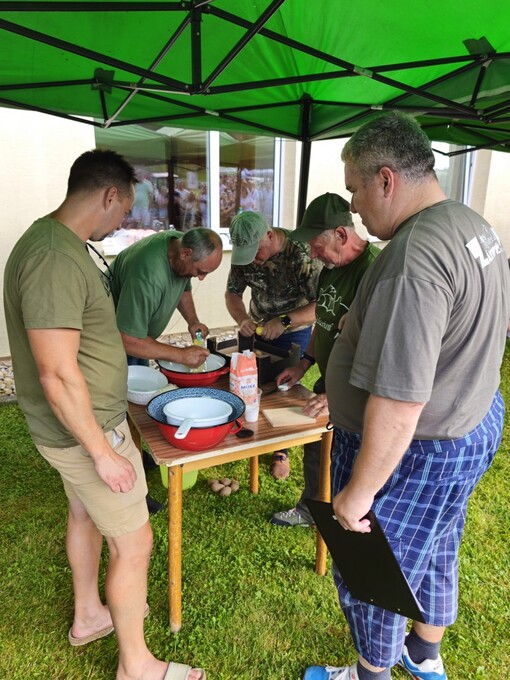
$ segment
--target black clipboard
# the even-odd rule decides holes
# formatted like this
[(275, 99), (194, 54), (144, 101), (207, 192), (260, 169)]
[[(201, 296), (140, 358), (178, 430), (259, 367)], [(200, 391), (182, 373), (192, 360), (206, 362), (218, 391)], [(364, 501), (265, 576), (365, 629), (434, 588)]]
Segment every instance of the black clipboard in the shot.
[(355, 598), (420, 622), (425, 623), (421, 607), (398, 563), (385, 535), (374, 513), (370, 511), (365, 517), (370, 520), (371, 530), (368, 534), (344, 530), (334, 516), (332, 504), (306, 498), (306, 503), (318, 529), (323, 538), (335, 564), (350, 592)]

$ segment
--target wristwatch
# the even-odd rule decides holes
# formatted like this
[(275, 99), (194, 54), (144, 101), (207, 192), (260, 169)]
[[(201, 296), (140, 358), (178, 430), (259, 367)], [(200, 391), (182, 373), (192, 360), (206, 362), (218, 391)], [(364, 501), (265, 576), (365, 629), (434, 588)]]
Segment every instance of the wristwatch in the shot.
[(285, 329), (289, 328), (292, 324), (292, 321), (290, 317), (286, 314), (282, 314), (278, 316), (280, 317), (281, 322)]

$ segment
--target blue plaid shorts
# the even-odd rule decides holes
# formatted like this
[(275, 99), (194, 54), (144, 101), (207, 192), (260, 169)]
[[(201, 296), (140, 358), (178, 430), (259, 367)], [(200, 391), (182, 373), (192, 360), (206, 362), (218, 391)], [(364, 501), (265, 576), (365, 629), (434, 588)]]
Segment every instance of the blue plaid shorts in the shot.
[[(458, 550), (464, 526), (468, 500), (481, 477), (490, 466), (501, 441), (505, 403), (498, 391), (487, 414), (477, 427), (463, 437), (452, 440), (414, 440), (387, 482), (377, 494), (372, 508), (380, 522), (398, 561), (423, 609), (426, 622), (436, 626), (447, 626), (455, 622), (458, 605)], [(334, 566), (334, 578), (341, 606), (349, 624), (355, 646), (359, 654), (375, 667), (392, 667), (400, 658), (404, 642), (407, 618), (352, 598)], [(346, 485), (350, 477), (353, 463), (360, 446), (361, 436), (335, 427), (332, 451), (332, 487), (334, 496)]]

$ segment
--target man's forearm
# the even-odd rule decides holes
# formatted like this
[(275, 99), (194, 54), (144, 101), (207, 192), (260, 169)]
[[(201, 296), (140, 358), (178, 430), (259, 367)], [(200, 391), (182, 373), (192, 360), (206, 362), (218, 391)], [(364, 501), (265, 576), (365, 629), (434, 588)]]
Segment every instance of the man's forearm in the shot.
[(354, 463), (350, 481), (333, 497), (333, 508), (338, 521), (346, 529), (361, 532), (370, 531), (369, 520), (363, 519), (372, 506), (375, 495), (382, 488), (397, 466), (413, 438), (417, 423), (424, 404), (396, 401), (371, 395), (368, 400), (365, 412), (361, 447)]
[(303, 306), (287, 312), (287, 314), (291, 319), (292, 323), (292, 327), (297, 327), (303, 325), (307, 325), (312, 324), (315, 320), (315, 309), (316, 303), (313, 301)]
[(182, 295), (179, 303), (177, 308), (189, 326), (199, 323), (191, 291), (185, 291)]
[(227, 291), (225, 296), (226, 306), (228, 311), (239, 326), (249, 315), (244, 304), (242, 297), (236, 294)]
[(96, 420), (88, 387), (79, 367), (77, 359), (80, 340), (80, 332), (74, 329), (60, 328), (58, 329), (33, 329), (27, 331), (31, 349), (37, 368), (40, 382), (49, 405), (60, 422), (74, 438), (91, 456), (97, 473), (113, 492), (126, 492), (132, 489), (136, 479), (136, 473), (131, 463), (113, 450)]
[(364, 417), (364, 425), (360, 450), (353, 468), (353, 472), (349, 484), (363, 492), (374, 495), (386, 482), (391, 475), (403, 456), (413, 438), (417, 423), (425, 403), (404, 402), (371, 395), (367, 402)]
[(149, 337), (141, 339), (121, 333), (123, 343), (127, 355), (143, 359), (171, 361), (180, 363), (182, 358), (182, 349), (156, 340)]
[(65, 375), (40, 375), (40, 381), (47, 400), (58, 419), (77, 441), (94, 459), (109, 453), (110, 447), (104, 435), (95, 418), (87, 386), (80, 372), (76, 371), (73, 375), (69, 374)]
[(93, 456), (110, 448), (95, 418), (90, 396), (86, 382), (79, 368), (76, 357), (80, 339), (80, 332), (72, 329), (28, 330), (29, 341), (39, 374), (39, 379), (48, 403), (58, 419), (77, 441)]

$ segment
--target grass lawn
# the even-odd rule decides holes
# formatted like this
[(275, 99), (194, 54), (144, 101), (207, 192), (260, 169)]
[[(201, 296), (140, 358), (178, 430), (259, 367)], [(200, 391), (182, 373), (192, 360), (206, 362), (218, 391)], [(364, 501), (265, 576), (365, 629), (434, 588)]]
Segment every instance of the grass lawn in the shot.
[[(211, 680), (299, 680), (310, 663), (342, 665), (356, 657), (330, 576), (320, 577), (314, 573), (314, 529), (278, 529), (267, 522), (273, 511), (293, 507), (302, 486), (301, 449), (291, 450), (292, 474), (286, 482), (276, 482), (269, 474), (269, 455), (261, 458), (259, 496), (248, 492), (249, 470), (247, 460), (200, 473), (196, 486), (184, 493), (183, 532), (183, 627), (179, 634), (171, 634), (168, 628), (166, 511), (150, 518), (154, 533), (154, 548), (149, 575), (149, 601), (152, 611), (144, 626), (149, 646), (157, 656), (205, 667)], [(113, 679), (116, 666), (116, 643), (114, 635), (83, 648), (70, 648), (66, 635), (72, 620), (71, 578), (65, 555), (66, 500), (57, 474), (44, 462), (31, 443), (23, 417), (16, 405), (0, 406), (0, 448), (3, 456), (0, 477), (0, 565), (2, 600), (0, 623), (0, 677), (15, 680), (38, 678), (56, 680)], [(442, 650), (450, 680), (508, 680), (510, 676), (510, 649), (509, 640), (510, 509), (510, 429), (507, 422), (504, 440), (495, 462), (472, 497), (464, 541), (461, 549), (460, 608), (458, 623), (447, 632)], [(238, 477), (242, 487), (236, 495), (223, 499), (211, 493), (206, 482), (210, 476)], [(162, 501), (167, 497), (157, 469), (147, 474), (151, 495)], [(508, 404), (510, 387), (510, 348), (503, 367), (503, 390)], [(396, 668), (392, 677), (404, 679), (408, 675)]]

